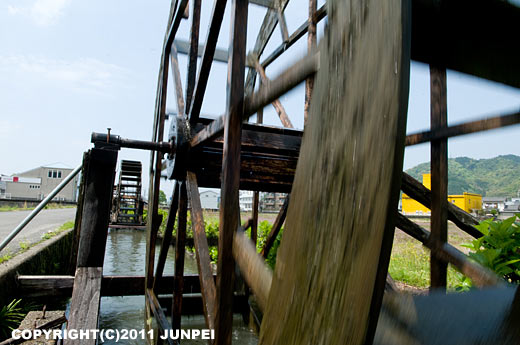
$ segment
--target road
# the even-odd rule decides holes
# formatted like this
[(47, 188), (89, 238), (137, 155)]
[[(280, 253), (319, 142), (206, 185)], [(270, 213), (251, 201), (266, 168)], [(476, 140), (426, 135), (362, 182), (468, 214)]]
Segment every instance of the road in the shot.
[[(64, 208), (62, 209), (53, 209), (43, 210), (13, 239), (9, 245), (0, 252), (0, 256), (10, 253), (14, 253), (20, 250), (20, 242), (35, 243), (41, 240), (43, 234), (50, 231), (54, 231), (66, 222), (75, 220), (76, 208)], [(4, 240), (13, 229), (24, 219), (29, 215), (31, 211), (13, 211), (9, 212), (0, 212), (0, 242)]]

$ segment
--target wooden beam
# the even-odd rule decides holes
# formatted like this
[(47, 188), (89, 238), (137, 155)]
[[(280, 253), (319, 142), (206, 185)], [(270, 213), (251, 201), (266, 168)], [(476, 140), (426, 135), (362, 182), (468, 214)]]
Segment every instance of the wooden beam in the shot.
[(216, 297), (215, 338), (214, 345), (231, 345), (233, 316), (232, 311), (233, 291), (235, 275), (235, 264), (232, 251), (234, 235), (240, 224), (239, 196), (241, 136), (244, 105), (244, 86), (246, 51), (247, 23), (248, 11), (248, 3), (244, 0), (232, 0), (231, 7), (231, 26), (230, 53), (228, 65), (226, 117), (224, 131), (223, 157), (222, 162), (221, 194), (217, 272)]
[[(169, 332), (171, 330), (171, 326), (167, 319), (165, 314), (161, 307), (156, 295), (152, 289), (146, 289), (146, 298), (149, 302), (152, 311), (155, 318), (160, 329), (160, 334), (164, 334), (165, 332)], [(166, 342), (171, 345), (177, 345), (173, 338), (167, 337)]]
[[(441, 246), (447, 242), (447, 232), (448, 162), (448, 151), (446, 139), (439, 139), (431, 142), (431, 217), (431, 236), (433, 241), (437, 242)], [(430, 65), (431, 115), (431, 129), (445, 128), (447, 125), (447, 102), (446, 79), (446, 69), (437, 67)], [(431, 289), (446, 289), (447, 281), (447, 263), (437, 258), (433, 253), (431, 253), (430, 260)]]
[(265, 258), (267, 258), (272, 247), (285, 220), (289, 203), (290, 195), (288, 194), (281, 209), (280, 210), (269, 234), (267, 238), (263, 248), (260, 254)]
[(248, 2), (251, 4), (253, 4), (264, 7), (269, 8), (274, 8), (274, 1), (276, 0), (249, 0)]
[[(278, 17), (276, 9), (269, 9), (266, 14), (263, 21), (252, 52), (255, 55), (259, 57), (261, 56), (278, 22)], [(245, 93), (250, 95), (253, 91), (256, 78), (256, 70), (249, 70), (246, 80)], [(289, 0), (279, 0), (279, 8), (285, 9), (288, 4)]]
[(196, 81), (197, 65), (197, 58), (199, 54), (199, 51), (202, 52), (203, 47), (199, 47), (199, 30), (200, 26), (201, 6), (201, 0), (193, 0), (193, 11), (192, 24), (190, 34), (190, 41), (187, 45), (188, 62), (188, 66), (186, 92), (186, 115), (188, 115), (188, 111), (191, 106), (191, 102)]
[(172, 70), (172, 74), (174, 81), (174, 88), (177, 104), (177, 110), (179, 114), (183, 114), (185, 110), (185, 103), (183, 93), (182, 84), (179, 67), (177, 52), (175, 45), (172, 45), (171, 53), (170, 55)]
[[(285, 109), (279, 100), (280, 99), (276, 99), (272, 104), (275, 109), (276, 110), (281, 121), (284, 127), (293, 128), (294, 128), (285, 110)], [(254, 62), (255, 68), (260, 75), (262, 83), (264, 84), (268, 84), (271, 82), (270, 81), (267, 77), (265, 71), (258, 61), (255, 57)]]
[(89, 155), (87, 151), (83, 155), (82, 167), (80, 184), (78, 192), (78, 201), (75, 218), (74, 224), (73, 237), (73, 241), (70, 258), (69, 262), (68, 273), (73, 274), (75, 271), (77, 264), (77, 259), (79, 243), (81, 228), (81, 222), (83, 211), (83, 207), (85, 196), (85, 192), (86, 174), (88, 167), (88, 159)]
[(289, 37), (287, 25), (283, 10), (280, 8), (277, 9), (278, 23), (280, 28), (282, 39), (283, 42), (287, 42), (289, 39)]
[(204, 312), (206, 323), (209, 329), (214, 329), (215, 315), (216, 291), (211, 266), (208, 246), (205, 231), (205, 227), (198, 189), (196, 177), (193, 173), (188, 171), (187, 176), (187, 192), (191, 207), (191, 211), (192, 223), (196, 257), (199, 274), (200, 283), (204, 307)]
[(268, 300), (269, 293), (272, 281), (272, 272), (269, 266), (265, 262), (262, 256), (257, 253), (256, 247), (246, 235), (242, 229), (241, 229), (235, 233), (233, 244), (233, 255), (247, 283), (252, 289), (262, 310), (265, 310)]
[(187, 208), (188, 200), (186, 186), (186, 182), (181, 182), (180, 189), (179, 212), (177, 232), (176, 245), (175, 268), (175, 282), (173, 291), (172, 312), (172, 329), (176, 330), (181, 328), (182, 305), (183, 299), (182, 295), (184, 290), (184, 273), (186, 232), (187, 222)]
[[(250, 96), (245, 97), (244, 104), (244, 109), (242, 121), (246, 121), (261, 108), (271, 103), (285, 93), (289, 91), (310, 76), (316, 72), (319, 67), (319, 57), (317, 53), (303, 58), (273, 80), (267, 85), (263, 85), (257, 92)], [(192, 147), (200, 145), (221, 135), (224, 128), (225, 115), (223, 115), (213, 121), (206, 127), (195, 134), (190, 143)]]
[(477, 287), (483, 287), (500, 285), (504, 285), (504, 281), (498, 277), (495, 273), (471, 260), (465, 255), (454, 247), (447, 243), (442, 243), (432, 238), (430, 232), (426, 230), (398, 212), (396, 226), (403, 231), (425, 245), (437, 259), (455, 266), (465, 275), (471, 279)]
[(155, 292), (162, 278), (167, 257), (168, 252), (171, 245), (171, 241), (175, 222), (176, 218), (178, 205), (179, 201), (179, 186), (177, 182), (174, 185), (172, 199), (169, 210), (160, 250), (156, 268), (155, 275), (153, 283), (153, 289)]
[(197, 81), (195, 85), (194, 94), (189, 113), (190, 121), (191, 125), (197, 123), (202, 105), (203, 100), (215, 52), (217, 42), (227, 1), (225, 0), (215, 0), (211, 17), (211, 20), (207, 36), (202, 59), (199, 69)]
[(509, 126), (519, 124), (520, 122), (520, 112), (513, 113), (501, 115), (494, 117), (490, 117), (479, 120), (467, 122), (462, 124), (444, 127), (407, 135), (406, 140), (406, 145), (410, 146), (432, 141), (463, 135)]
[[(316, 16), (317, 6), (317, 0), (309, 0), (309, 7), (308, 30), (308, 40), (307, 38), (308, 52), (309, 54), (316, 50), (317, 46), (317, 20)], [(311, 98), (314, 84), (314, 76), (310, 76), (306, 81), (305, 88), (305, 93), (304, 116), (304, 127), (307, 121), (310, 105)]]
[[(69, 317), (67, 327), (68, 330), (90, 330), (98, 328), (98, 318), (101, 294), (100, 295), (102, 274), (102, 267), (78, 267), (75, 275)], [(64, 345), (87, 344), (95, 345), (97, 341), (95, 337), (92, 339), (64, 339)]]
[[(420, 203), (428, 208), (431, 208), (431, 191), (419, 182), (409, 175), (403, 172), (402, 179), (401, 188), (403, 192)], [(457, 225), (462, 230), (476, 238), (482, 237), (482, 233), (473, 226), (479, 224), (478, 220), (453, 204), (448, 203), (448, 219)]]
[[(20, 289), (20, 296), (34, 297), (71, 296), (74, 280), (74, 276), (70, 275), (45, 276), (35, 275), (21, 275), (17, 277), (17, 283)], [(101, 288), (101, 296), (105, 297), (116, 296), (142, 296), (145, 294), (144, 287), (145, 276), (115, 276), (110, 275), (102, 277)], [(200, 293), (199, 275), (188, 274), (183, 276), (183, 291), (187, 293)], [(172, 286), (176, 285), (176, 278), (172, 275), (165, 275), (155, 289), (157, 294), (168, 294), (172, 292)]]

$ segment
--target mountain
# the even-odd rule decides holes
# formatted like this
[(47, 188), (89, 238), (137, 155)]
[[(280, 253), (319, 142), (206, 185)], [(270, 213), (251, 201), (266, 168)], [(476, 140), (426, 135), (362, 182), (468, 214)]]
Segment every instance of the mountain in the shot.
[[(466, 157), (452, 158), (448, 159), (448, 194), (453, 195), (461, 194), (465, 192), (477, 193), (486, 196), (516, 197), (520, 187), (520, 157), (515, 155), (502, 155), (494, 158), (478, 160)], [(406, 171), (410, 175), (422, 182), (422, 173), (430, 173), (430, 163), (426, 162), (418, 165)]]

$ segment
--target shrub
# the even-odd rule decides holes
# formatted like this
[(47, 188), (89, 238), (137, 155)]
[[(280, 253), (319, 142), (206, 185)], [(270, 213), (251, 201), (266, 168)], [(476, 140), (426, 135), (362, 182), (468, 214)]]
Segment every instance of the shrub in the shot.
[(22, 309), (19, 305), (22, 299), (14, 299), (7, 305), (3, 307), (0, 311), (0, 337), (4, 339), (11, 337), (11, 331), (15, 329), (20, 323), (24, 319), (25, 315)]
[(469, 256), (482, 265), (489, 268), (509, 282), (520, 283), (520, 224), (516, 219), (520, 217), (520, 213), (503, 221), (497, 220), (485, 220), (475, 227), (484, 235), (480, 238), (474, 240), (469, 244), (463, 246), (470, 248)]

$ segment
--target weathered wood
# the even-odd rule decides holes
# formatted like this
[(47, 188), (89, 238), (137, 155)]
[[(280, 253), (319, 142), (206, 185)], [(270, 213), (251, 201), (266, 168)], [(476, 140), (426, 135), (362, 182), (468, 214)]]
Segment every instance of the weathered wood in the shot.
[(156, 268), (155, 273), (153, 284), (153, 290), (156, 291), (156, 288), (159, 284), (162, 278), (168, 252), (171, 245), (171, 241), (175, 222), (176, 218), (179, 201), (179, 186), (177, 182), (174, 185), (172, 200), (170, 206), (167, 219), (160, 250)]
[(252, 289), (256, 297), (256, 299), (262, 310), (265, 310), (268, 301), (269, 293), (272, 281), (272, 271), (261, 256), (256, 251), (256, 247), (241, 229), (235, 233), (233, 244), (233, 255), (247, 283)]
[(183, 114), (185, 110), (185, 103), (183, 93), (182, 84), (179, 67), (177, 52), (175, 45), (172, 46), (170, 57), (171, 61), (172, 73), (174, 81), (174, 88), (176, 101), (177, 105), (177, 109), (179, 114)]
[(260, 254), (265, 258), (267, 258), (272, 247), (278, 235), (285, 220), (289, 203), (290, 195), (288, 194), (280, 210), (269, 234), (266, 240), (263, 248)]
[(406, 144), (408, 146), (419, 144), (431, 141), (479, 132), (519, 124), (520, 122), (520, 112), (516, 112), (514, 113), (506, 114), (474, 121), (467, 122), (462, 124), (439, 128), (413, 134), (407, 135)]
[(173, 291), (172, 312), (172, 330), (180, 329), (181, 325), (181, 320), (183, 300), (182, 296), (184, 289), (184, 270), (185, 248), (186, 237), (187, 217), (187, 208), (188, 200), (186, 186), (186, 182), (181, 182), (180, 189), (179, 212), (177, 232), (176, 245), (175, 268), (175, 282)]
[(430, 232), (426, 230), (398, 212), (396, 226), (412, 237), (424, 244), (427, 248), (431, 249), (431, 254), (435, 256), (438, 260), (442, 260), (446, 264), (450, 263), (459, 269), (461, 272), (472, 280), (476, 286), (481, 287), (492, 286), (504, 284), (503, 280), (498, 277), (495, 273), (471, 260), (465, 255), (459, 251), (454, 247), (447, 243), (442, 243), (432, 238)]
[[(253, 54), (259, 57), (261, 56), (278, 22), (278, 17), (276, 9), (269, 9), (266, 14), (263, 21), (253, 49)], [(249, 70), (246, 80), (245, 93), (250, 95), (253, 91), (256, 77), (256, 70)], [(284, 10), (288, 4), (290, 0), (279, 0), (278, 7)]]
[(253, 196), (253, 200), (251, 226), (251, 239), (256, 249), (257, 240), (258, 236), (258, 224), (259, 202), (259, 192), (254, 191)]
[[(85, 330), (97, 329), (101, 295), (102, 267), (78, 267), (76, 271), (70, 309), (68, 324), (66, 329)], [(64, 339), (64, 345), (83, 344), (96, 344), (96, 339)]]
[(191, 207), (191, 211), (192, 223), (196, 257), (204, 307), (204, 313), (206, 324), (210, 329), (214, 329), (215, 315), (216, 310), (215, 306), (216, 302), (216, 290), (213, 278), (209, 253), (205, 231), (205, 227), (196, 177), (194, 173), (188, 171), (187, 176), (187, 191), (189, 200)]
[[(441, 245), (447, 242), (447, 230), (448, 164), (448, 152), (446, 139), (431, 141), (431, 239)], [(430, 99), (431, 111), (431, 129), (437, 129), (442, 128), (447, 126), (447, 102), (446, 79), (446, 70), (442, 68), (436, 67), (430, 65), (430, 85), (431, 95)], [(438, 259), (432, 251), (430, 258), (430, 279), (431, 289), (440, 288), (446, 289), (447, 281), (447, 263)]]
[[(320, 68), (317, 74), (311, 109), (294, 180), (282, 242), (277, 254), (277, 261), (267, 308), (264, 315), (259, 345), (284, 344), (371, 344), (374, 334), (385, 284), (391, 249), (402, 167), (408, 98), (409, 66), (409, 4), (405, 1), (375, 2), (332, 0), (327, 2), (329, 16), (328, 31), (320, 47)], [(327, 114), (326, 122), (320, 114)], [(372, 144), (376, 137), (379, 145)]]
[[(478, 220), (474, 217), (456, 206), (454, 204), (448, 203), (448, 219), (458, 226), (462, 230), (476, 238), (482, 237), (482, 234), (473, 225), (478, 225)], [(409, 175), (403, 172), (401, 188), (403, 192), (423, 205), (429, 208), (431, 207), (431, 191), (419, 182)]]
[[(242, 120), (246, 121), (261, 108), (271, 103), (285, 93), (289, 91), (303, 81), (316, 72), (319, 66), (319, 54), (315, 54), (305, 57), (297, 62), (273, 80), (267, 85), (261, 86), (259, 90), (253, 94), (244, 98), (244, 110)], [(195, 134), (190, 143), (192, 147), (200, 145), (221, 135), (224, 128), (225, 115), (217, 118), (202, 130)]]
[(81, 222), (83, 211), (83, 207), (85, 196), (86, 173), (88, 169), (88, 163), (89, 155), (86, 151), (83, 155), (82, 167), (80, 184), (78, 192), (78, 200), (75, 218), (73, 234), (73, 241), (69, 263), (68, 273), (73, 274), (76, 268), (80, 234), (81, 230)]
[[(317, 0), (309, 0), (309, 8), (308, 31), (308, 40), (307, 38), (308, 52), (309, 54), (316, 50), (317, 42), (317, 21), (316, 16), (317, 4)], [(310, 104), (314, 82), (314, 76), (311, 76), (306, 80), (305, 89), (304, 119), (304, 124), (307, 122), (308, 114), (310, 108)]]
[(286, 21), (284, 13), (282, 9), (278, 8), (277, 10), (278, 22), (280, 28), (282, 39), (283, 42), (287, 42), (289, 38), (289, 35)]
[(242, 225), (242, 227), (244, 230), (244, 231), (251, 227), (253, 222), (253, 220), (254, 219), (250, 218)]
[[(63, 323), (67, 322), (67, 318), (64, 316), (62, 316), (58, 318), (44, 323), (38, 326), (34, 327), (34, 330), (45, 330), (55, 328), (58, 326), (62, 325)], [(19, 338), (11, 338), (0, 342), (0, 345), (14, 345), (19, 344), (28, 341), (21, 337)]]
[(246, 40), (247, 32), (243, 28), (247, 27), (248, 7), (247, 1), (241, 0), (232, 0), (231, 7), (231, 26), (230, 53), (228, 65), (226, 118), (224, 124), (224, 134), (221, 187), (221, 198), (219, 224), (219, 237), (217, 271), (215, 333), (214, 345), (230, 345), (232, 336), (232, 324), (233, 320), (232, 309), (233, 290), (235, 275), (235, 264), (232, 251), (234, 235), (240, 224), (239, 195), (240, 173), (241, 135), (244, 105), (244, 86), (246, 51)]
[(459, 0), (414, 0), (412, 8), (413, 21), (412, 26), (412, 59), (426, 63), (444, 67), (509, 85), (518, 88), (520, 87), (520, 69), (517, 62), (520, 58), (520, 47), (517, 34), (520, 17), (520, 9), (517, 4), (508, 1), (490, 0), (478, 0), (470, 2)]
[[(21, 275), (17, 277), (17, 282), (20, 289), (19, 292), (21, 296), (34, 297), (49, 296), (71, 296), (72, 289), (74, 281), (74, 276), (70, 275), (60, 276), (43, 276)], [(144, 287), (145, 276), (115, 276), (109, 275), (102, 277), (101, 292), (101, 296), (141, 296), (145, 294)], [(189, 275), (184, 275), (182, 279), (183, 283), (183, 290), (187, 293), (200, 293), (199, 275)], [(172, 287), (177, 284), (175, 276), (170, 275), (165, 275), (155, 288), (156, 294), (167, 294), (172, 292)]]
[(274, 1), (277, 1), (275, 0), (249, 0), (248, 2), (251, 4), (259, 5), (260, 6), (270, 8), (274, 8)]
[[(188, 54), (188, 67), (186, 89), (186, 110), (190, 109), (192, 97), (196, 81), (197, 65), (197, 58), (199, 54), (199, 50), (202, 51), (199, 47), (199, 30), (200, 26), (201, 6), (201, 0), (193, 0), (193, 9), (192, 24), (190, 34), (190, 40)], [(186, 112), (187, 116), (188, 114), (187, 110)]]
[(110, 212), (117, 157), (117, 151), (107, 150), (94, 148), (89, 151), (88, 168), (86, 172), (86, 182), (84, 202), (81, 219), (81, 229), (78, 248), (77, 267), (102, 267), (103, 265), (107, 234), (110, 217)]
[[(277, 112), (280, 119), (280, 120), (284, 126), (285, 127), (292, 128), (294, 127), (291, 122), (284, 108), (278, 98), (272, 104), (273, 106)], [(255, 68), (260, 75), (263, 84), (269, 84), (270, 82), (265, 73), (265, 71), (258, 61), (258, 59), (254, 59)]]
[[(156, 295), (152, 289), (146, 289), (146, 298), (149, 302), (153, 314), (157, 321), (158, 327), (159, 325), (160, 330), (159, 334), (164, 334), (164, 332), (171, 330), (171, 326), (167, 319), (165, 314), (161, 307)], [(177, 343), (171, 338), (167, 336), (166, 341), (169, 345), (174, 345)]]
[(190, 107), (189, 115), (191, 124), (197, 123), (202, 105), (203, 100), (207, 85), (215, 51), (219, 33), (221, 26), (227, 1), (228, 0), (214, 0), (214, 4), (211, 16), (211, 20), (206, 39), (202, 60), (199, 68), (198, 77), (195, 87), (194, 95)]

